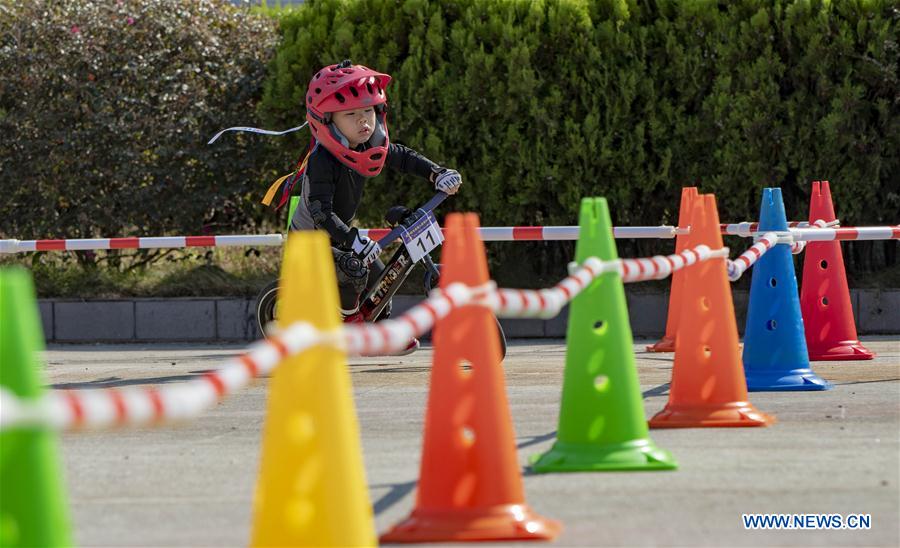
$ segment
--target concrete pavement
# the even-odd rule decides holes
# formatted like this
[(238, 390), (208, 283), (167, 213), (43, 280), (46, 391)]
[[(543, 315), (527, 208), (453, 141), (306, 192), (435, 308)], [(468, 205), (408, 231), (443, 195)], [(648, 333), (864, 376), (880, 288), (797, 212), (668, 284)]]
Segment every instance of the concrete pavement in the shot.
[[(900, 546), (900, 341), (882, 337), (864, 341), (880, 355), (872, 362), (813, 363), (814, 370), (837, 385), (833, 391), (798, 393), (751, 393), (751, 400), (760, 410), (777, 415), (779, 422), (771, 428), (659, 430), (650, 433), (659, 446), (671, 451), (681, 464), (678, 471), (536, 475), (524, 474), (527, 501), (538, 513), (561, 520), (565, 528), (555, 544), (570, 546), (671, 545), (734, 546), (767, 545)], [(75, 540), (81, 546), (236, 546), (247, 545), (267, 382), (263, 380), (231, 397), (200, 418), (183, 425), (153, 429), (63, 434), (60, 442)], [(426, 348), (408, 357), (352, 359), (351, 370), (371, 498), (379, 533), (408, 514), (414, 503), (432, 350)], [(178, 345), (54, 345), (47, 351), (48, 381), (58, 388), (167, 384), (191, 378), (239, 352), (244, 346), (182, 344)], [(512, 341), (505, 367), (508, 392), (523, 470), (530, 455), (549, 449), (555, 437), (565, 350), (564, 340)], [(742, 526), (741, 513), (871, 513), (871, 529), (850, 531), (746, 531)], [(649, 417), (665, 405), (673, 355), (644, 353), (643, 342), (635, 344), (646, 412)]]

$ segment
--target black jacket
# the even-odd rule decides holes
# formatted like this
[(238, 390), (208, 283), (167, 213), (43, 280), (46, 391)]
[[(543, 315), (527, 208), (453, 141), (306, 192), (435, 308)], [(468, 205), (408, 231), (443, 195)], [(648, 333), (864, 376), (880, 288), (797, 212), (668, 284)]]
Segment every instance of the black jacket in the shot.
[[(351, 246), (356, 231), (348, 226), (355, 217), (359, 207), (367, 178), (338, 161), (323, 145), (315, 147), (309, 158), (301, 184), (301, 199), (291, 222), (291, 230), (324, 229), (329, 233), (334, 246), (347, 249)], [(400, 144), (390, 143), (385, 161), (386, 167), (399, 172), (413, 174), (428, 179), (438, 166), (417, 152)]]

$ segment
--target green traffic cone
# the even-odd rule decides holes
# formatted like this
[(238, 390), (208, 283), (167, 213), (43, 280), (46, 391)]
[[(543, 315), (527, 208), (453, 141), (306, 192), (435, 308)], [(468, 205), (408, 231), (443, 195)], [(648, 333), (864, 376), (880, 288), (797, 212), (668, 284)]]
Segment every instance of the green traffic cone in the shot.
[[(622, 280), (615, 272), (603, 274), (572, 301), (568, 320), (566, 360), (557, 440), (549, 451), (532, 459), (533, 472), (676, 469), (676, 462), (668, 452), (657, 447), (649, 438), (633, 349), (633, 343)], [(579, 264), (594, 255), (604, 261), (617, 259), (608, 207), (605, 198), (586, 198), (581, 202), (579, 239), (576, 248), (576, 259)]]
[[(43, 428), (24, 427), (0, 430), (0, 547), (71, 546), (66, 505), (57, 456), (55, 433)], [(0, 270), (0, 386), (23, 399), (33, 399), (42, 395), (43, 389), (39, 376), (42, 365), (40, 353), (43, 349), (43, 338), (34, 289), (28, 272), (19, 268)]]
[(300, 200), (300, 196), (291, 196), (289, 203), (289, 211), (285, 231), (289, 234), (291, 227), (291, 223), (295, 212)]

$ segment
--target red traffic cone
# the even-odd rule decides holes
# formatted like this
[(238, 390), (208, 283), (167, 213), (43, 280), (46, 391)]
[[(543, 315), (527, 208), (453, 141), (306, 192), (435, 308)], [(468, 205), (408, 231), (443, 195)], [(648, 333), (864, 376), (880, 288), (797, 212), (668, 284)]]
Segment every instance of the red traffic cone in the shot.
[[(553, 538), (559, 533), (560, 524), (535, 514), (525, 503), (512, 423), (506, 396), (497, 327), (491, 311), (481, 306), (464, 306), (438, 322), (434, 329), (434, 353), (416, 505), (411, 515), (381, 537), (382, 542), (540, 540)], [(452, 214), (447, 216), (446, 239), (442, 255), (441, 288), (446, 289), (451, 283), (460, 282), (472, 287), (481, 286), (489, 281), (484, 245), (478, 236), (478, 217), (474, 214)]]
[[(805, 252), (800, 301), (810, 361), (853, 360), (868, 360), (874, 358), (875, 353), (864, 347), (858, 339), (848, 288), (840, 241), (808, 242)], [(810, 225), (819, 220), (830, 222), (836, 219), (828, 181), (812, 182), (809, 216)]]

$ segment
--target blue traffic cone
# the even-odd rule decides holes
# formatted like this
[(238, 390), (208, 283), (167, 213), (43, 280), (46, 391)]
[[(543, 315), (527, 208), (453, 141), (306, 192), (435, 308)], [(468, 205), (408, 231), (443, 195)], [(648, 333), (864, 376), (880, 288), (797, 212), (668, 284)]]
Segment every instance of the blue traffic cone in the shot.
[[(777, 244), (760, 258), (753, 268), (748, 314), (746, 321), (743, 360), (748, 391), (827, 390), (832, 385), (815, 374), (810, 367), (793, 261), (789, 244)], [(788, 232), (788, 227), (780, 188), (764, 188), (759, 225), (759, 232)]]

